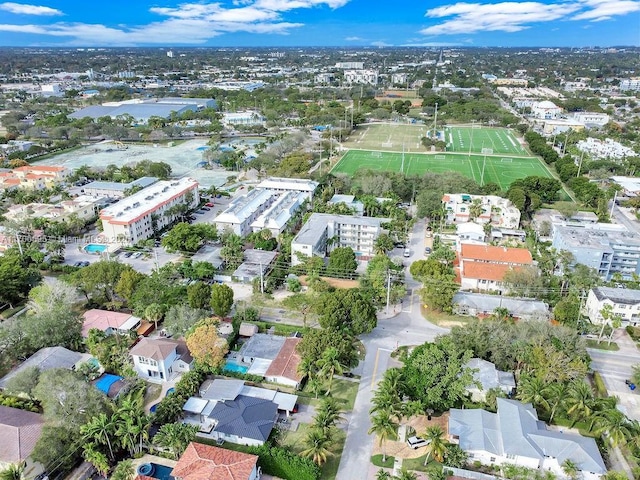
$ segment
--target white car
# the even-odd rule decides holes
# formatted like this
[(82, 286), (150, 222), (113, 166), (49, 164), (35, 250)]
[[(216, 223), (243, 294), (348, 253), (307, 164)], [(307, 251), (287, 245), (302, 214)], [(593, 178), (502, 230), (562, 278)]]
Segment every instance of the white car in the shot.
[(415, 450), (416, 449), (422, 447), (427, 446), (430, 442), (419, 437), (413, 436), (408, 438), (406, 442), (408, 446)]

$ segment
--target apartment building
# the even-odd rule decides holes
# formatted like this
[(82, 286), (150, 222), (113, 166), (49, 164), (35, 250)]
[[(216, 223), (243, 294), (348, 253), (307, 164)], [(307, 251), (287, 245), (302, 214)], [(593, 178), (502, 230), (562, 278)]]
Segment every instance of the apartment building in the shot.
[[(445, 194), (442, 199), (443, 204), (445, 211), (445, 222), (448, 224), (458, 224), (468, 222), (472, 220), (472, 213), (480, 213), (474, 216), (473, 221), (484, 224), (489, 223), (495, 226), (508, 229), (518, 229), (521, 215), (519, 210), (507, 199), (497, 196), (457, 194)], [(473, 212), (473, 206), (478, 203), (480, 206), (479, 212)]]
[(177, 213), (170, 209), (177, 205), (185, 204), (190, 208), (196, 207), (199, 203), (198, 182), (190, 178), (182, 178), (178, 180), (161, 181), (134, 194), (123, 199), (119, 202), (104, 209), (100, 213), (103, 229), (103, 235), (111, 242), (121, 241), (132, 244), (151, 237), (156, 232), (173, 222), (177, 217)]
[(363, 217), (313, 213), (300, 231), (292, 241), (291, 248), (292, 255), (291, 264), (296, 265), (302, 263), (305, 257), (317, 256), (324, 258), (333, 248), (342, 247), (350, 247), (355, 253), (358, 260), (369, 260), (374, 254), (374, 242), (383, 231), (382, 224), (391, 221), (387, 218)]
[(623, 91), (631, 90), (636, 91), (640, 90), (640, 77), (630, 77), (632, 78), (625, 79), (621, 79), (620, 82), (619, 89)]
[(129, 183), (102, 181), (93, 181), (81, 187), (80, 191), (85, 194), (96, 197), (104, 197), (116, 199), (120, 199), (124, 198), (127, 192), (135, 188), (145, 188), (150, 186), (159, 180), (155, 177), (142, 177)]
[(466, 289), (485, 291), (506, 291), (503, 281), (505, 274), (511, 269), (533, 265), (533, 259), (531, 253), (526, 248), (510, 248), (506, 247), (463, 243), (460, 247), (459, 257), (461, 288)]
[(49, 188), (59, 185), (65, 182), (71, 173), (71, 171), (65, 167), (59, 166), (45, 166), (28, 165), (16, 168), (12, 170), (0, 171), (0, 190), (8, 190), (14, 188), (22, 188), (38, 190)]
[(550, 101), (542, 101), (537, 103), (531, 107), (532, 113), (536, 118), (543, 119), (554, 119), (558, 117), (562, 111), (562, 109)]
[(229, 229), (238, 235), (245, 236), (254, 231), (269, 229), (276, 236), (283, 231), (288, 223), (294, 215), (306, 202), (311, 200), (319, 183), (310, 180), (273, 177), (263, 181), (246, 194), (233, 199), (227, 208), (213, 220), (219, 231)]
[(636, 235), (620, 225), (606, 225), (598, 224), (576, 225), (554, 224), (552, 246), (558, 251), (564, 250), (573, 254), (574, 264), (580, 263), (596, 270), (601, 278), (609, 280), (614, 273), (619, 273), (625, 278), (629, 279), (635, 274), (640, 273), (640, 240)]
[(344, 70), (344, 80), (346, 84), (365, 84), (376, 85), (378, 84), (379, 74), (378, 70), (372, 70), (368, 69), (366, 70), (363, 69), (359, 70)]
[(620, 316), (624, 325), (631, 325), (636, 326), (640, 321), (640, 290), (626, 289), (606, 287), (595, 287), (589, 291), (585, 305), (585, 311), (592, 323), (603, 323), (603, 318), (601, 312), (604, 306), (608, 305), (612, 307), (612, 314)]
[(609, 115), (605, 113), (589, 112), (577, 112), (573, 114), (573, 119), (582, 123), (586, 125), (590, 125), (603, 126), (607, 124), (610, 119)]

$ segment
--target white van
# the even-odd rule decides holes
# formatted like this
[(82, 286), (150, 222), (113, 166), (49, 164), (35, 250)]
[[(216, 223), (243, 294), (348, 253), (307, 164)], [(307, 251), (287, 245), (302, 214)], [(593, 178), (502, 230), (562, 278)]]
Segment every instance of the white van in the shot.
[(429, 441), (423, 439), (415, 436), (413, 436), (408, 438), (406, 442), (408, 446), (415, 450), (415, 449), (429, 445)]

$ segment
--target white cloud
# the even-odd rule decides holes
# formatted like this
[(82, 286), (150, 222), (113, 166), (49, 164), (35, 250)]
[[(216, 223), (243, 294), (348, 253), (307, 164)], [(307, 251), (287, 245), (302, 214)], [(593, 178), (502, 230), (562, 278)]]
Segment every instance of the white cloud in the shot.
[(455, 4), (438, 7), (428, 10), (425, 16), (432, 18), (439, 18), (452, 17), (444, 22), (423, 29), (420, 33), (427, 35), (458, 34), (469, 33), (481, 31), (495, 31), (516, 32), (528, 28), (533, 23), (557, 20), (578, 9), (577, 5), (565, 4), (546, 4), (538, 2), (504, 2), (492, 4), (484, 4), (459, 2)]
[(443, 47), (458, 46), (462, 43), (452, 42), (417, 42), (413, 43), (406, 43), (401, 46), (408, 47)]
[(587, 10), (579, 13), (571, 18), (574, 20), (588, 20), (596, 22), (610, 19), (615, 16), (625, 15), (629, 13), (640, 11), (640, 2), (632, 0), (583, 0), (582, 3)]
[(556, 3), (544, 3), (537, 1), (508, 1), (497, 3), (473, 3), (461, 2), (429, 9), (424, 16), (430, 18), (445, 19), (439, 23), (425, 28), (419, 32), (425, 35), (441, 35), (470, 33), (490, 31), (517, 32), (531, 27), (532, 24), (560, 20), (588, 20), (594, 22), (608, 20), (614, 17), (640, 11), (640, 0), (574, 0)]
[(31, 5), (27, 4), (20, 4), (12, 2), (5, 2), (0, 4), (0, 9), (16, 14), (26, 15), (49, 16), (63, 15), (63, 12), (57, 9), (52, 8), (44, 6)]
[(166, 19), (144, 25), (110, 27), (99, 24), (69, 23), (61, 22), (45, 25), (22, 25), (0, 24), (0, 31), (29, 33), (57, 37), (71, 37), (69, 44), (96, 45), (105, 45), (172, 44), (201, 44), (212, 38), (226, 33), (241, 32), (264, 34), (288, 34), (292, 29), (303, 27), (303, 23), (292, 23), (284, 20), (282, 14), (295, 9), (319, 7), (339, 8), (351, 0), (234, 0), (230, 8), (219, 3), (186, 3), (173, 7), (152, 7), (150, 11)]
[(360, 37), (356, 36), (349, 36), (351, 37), (347, 37), (346, 36), (345, 41), (353, 42), (351, 41), (363, 41), (364, 39)]
[(373, 41), (372, 43), (371, 41), (371, 46), (380, 47), (389, 47), (394, 45), (383, 41)]

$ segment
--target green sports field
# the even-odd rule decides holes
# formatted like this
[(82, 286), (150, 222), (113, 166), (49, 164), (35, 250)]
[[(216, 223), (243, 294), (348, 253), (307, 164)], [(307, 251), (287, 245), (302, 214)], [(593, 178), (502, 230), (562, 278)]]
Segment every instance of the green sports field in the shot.
[(530, 176), (552, 177), (551, 173), (539, 159), (531, 157), (525, 158), (520, 158), (512, 156), (488, 155), (473, 155), (450, 153), (431, 154), (407, 153), (400, 153), (360, 150), (349, 150), (333, 168), (331, 173), (341, 173), (352, 175), (358, 170), (363, 169), (398, 172), (402, 172), (409, 176), (420, 175), (430, 172), (439, 173), (456, 172), (473, 179), (479, 184), (496, 183), (503, 189), (507, 189), (514, 180)]
[(447, 126), (444, 131), (444, 139), (447, 144), (447, 151), (452, 152), (475, 153), (484, 153), (496, 155), (504, 154), (506, 155), (525, 156), (529, 155), (518, 141), (514, 134), (510, 130), (502, 128)]

